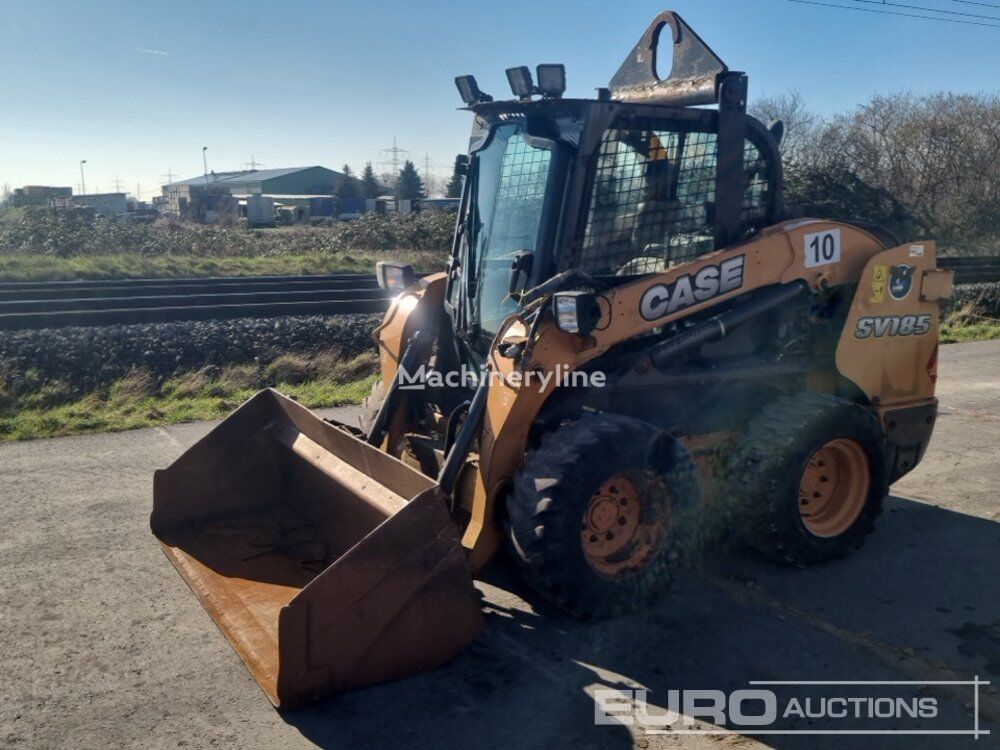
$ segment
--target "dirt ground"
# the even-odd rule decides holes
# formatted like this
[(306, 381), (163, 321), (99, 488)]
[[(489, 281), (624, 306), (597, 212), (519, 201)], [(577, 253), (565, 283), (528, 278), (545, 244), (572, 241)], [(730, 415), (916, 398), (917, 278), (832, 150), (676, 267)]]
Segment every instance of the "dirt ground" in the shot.
[[(0, 744), (13, 748), (428, 748), (752, 748), (893, 748), (996, 747), (1000, 744), (1000, 469), (1000, 341), (944, 346), (938, 386), (943, 408), (930, 449), (921, 467), (896, 485), (874, 537), (850, 559), (806, 570), (777, 569), (741, 552), (720, 554), (705, 571), (675, 586), (652, 611), (609, 622), (582, 624), (538, 604), (505, 565), (494, 566), (482, 581), (488, 624), (484, 636), (446, 667), (434, 673), (334, 697), (305, 711), (275, 711), (148, 534), (152, 471), (171, 461), (212, 426), (202, 424), (0, 446), (0, 663), (1, 667)], [(664, 707), (668, 690), (745, 688), (750, 680), (964, 681), (977, 676), (994, 684), (980, 689), (979, 719), (988, 736), (841, 736), (645, 735), (635, 726), (595, 725), (595, 689), (647, 688), (652, 704)], [(964, 684), (911, 687), (939, 701), (935, 728), (969, 730), (974, 726), (974, 691)]]

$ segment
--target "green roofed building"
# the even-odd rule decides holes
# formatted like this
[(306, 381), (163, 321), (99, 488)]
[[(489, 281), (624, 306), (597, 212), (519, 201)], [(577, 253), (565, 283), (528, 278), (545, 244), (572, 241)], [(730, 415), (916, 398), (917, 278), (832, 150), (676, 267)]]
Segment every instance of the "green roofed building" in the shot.
[(332, 199), (343, 179), (357, 179), (320, 166), (251, 170), (235, 172), (216, 172), (171, 183), (163, 186), (163, 199), (160, 204), (165, 213), (197, 221), (212, 221), (220, 215), (236, 211), (237, 203), (229, 200), (230, 196), (237, 196), (242, 200), (251, 195), (278, 196), (294, 196), (299, 203), (309, 205), (310, 196), (326, 196)]
[(169, 195), (169, 188), (176, 186), (197, 186), (212, 185), (223, 187), (232, 194), (264, 194), (333, 195), (338, 185), (346, 176), (342, 173), (319, 166), (306, 167), (252, 170), (235, 172), (215, 172), (172, 183), (164, 187), (164, 195)]

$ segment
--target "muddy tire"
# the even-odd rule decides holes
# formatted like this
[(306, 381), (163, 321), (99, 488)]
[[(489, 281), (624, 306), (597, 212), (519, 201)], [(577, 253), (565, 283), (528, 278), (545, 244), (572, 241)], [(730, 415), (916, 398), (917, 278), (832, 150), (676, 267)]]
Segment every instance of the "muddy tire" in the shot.
[(699, 503), (697, 472), (688, 454), (678, 443), (647, 423), (621, 415), (589, 414), (545, 434), (539, 446), (529, 452), (507, 499), (509, 545), (513, 556), (529, 583), (548, 600), (580, 617), (607, 616), (637, 609), (649, 601), (694, 557), (693, 540), (697, 538), (694, 516)]
[(374, 381), (370, 394), (362, 401), (361, 407), (360, 422), (361, 430), (367, 434), (386, 396), (386, 390), (381, 379)]
[(884, 434), (874, 414), (847, 400), (821, 394), (804, 393), (775, 400), (750, 422), (734, 453), (730, 466), (731, 497), (738, 498), (738, 509), (733, 515), (740, 539), (765, 557), (784, 564), (806, 566), (842, 557), (862, 545), (873, 529), (888, 490), (888, 472)]

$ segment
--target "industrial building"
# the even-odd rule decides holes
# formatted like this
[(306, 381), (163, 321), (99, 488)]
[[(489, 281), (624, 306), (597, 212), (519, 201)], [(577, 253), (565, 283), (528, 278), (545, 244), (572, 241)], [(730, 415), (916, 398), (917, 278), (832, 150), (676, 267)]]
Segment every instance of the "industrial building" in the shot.
[(53, 199), (71, 196), (73, 190), (69, 187), (62, 187), (30, 185), (14, 189), (11, 199), (11, 205), (16, 206), (41, 205), (50, 205)]
[(213, 222), (228, 214), (236, 214), (236, 202), (229, 190), (224, 185), (208, 184), (190, 184), (188, 180), (181, 183), (173, 183), (163, 187), (164, 195), (162, 201), (157, 201), (157, 206), (163, 213), (187, 220), (201, 222)]
[(320, 204), (312, 198), (329, 198), (322, 205), (330, 204), (332, 212), (332, 199), (342, 181), (346, 179), (356, 179), (333, 170), (318, 166), (253, 170), (234, 172), (216, 172), (164, 185), (162, 208), (164, 212), (195, 220), (211, 220), (217, 209), (198, 210), (201, 204), (216, 203), (220, 195), (238, 196), (243, 204), (248, 196), (260, 195), (275, 197), (275, 203), (301, 206), (305, 210), (311, 209), (319, 216), (323, 215), (316, 210)]
[(116, 192), (53, 197), (52, 202), (56, 208), (91, 208), (95, 215), (107, 217), (125, 215), (128, 211), (127, 197), (125, 193)]
[(234, 172), (214, 172), (163, 186), (166, 195), (169, 187), (189, 185), (217, 185), (225, 187), (232, 194), (333, 195), (342, 179), (352, 179), (339, 172), (318, 166), (305, 167), (253, 170)]

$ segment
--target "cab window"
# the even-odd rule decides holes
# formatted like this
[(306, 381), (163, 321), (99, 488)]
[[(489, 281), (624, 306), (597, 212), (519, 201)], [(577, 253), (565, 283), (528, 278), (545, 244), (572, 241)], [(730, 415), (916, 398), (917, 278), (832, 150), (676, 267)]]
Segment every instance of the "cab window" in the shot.
[[(716, 180), (717, 140), (715, 132), (695, 129), (682, 123), (629, 121), (628, 127), (612, 127), (604, 133), (595, 162), (582, 248), (581, 270), (592, 275), (635, 275), (660, 271), (714, 250), (714, 212)], [(742, 218), (747, 234), (757, 230), (765, 223), (771, 182), (765, 159), (750, 140), (746, 141)]]

